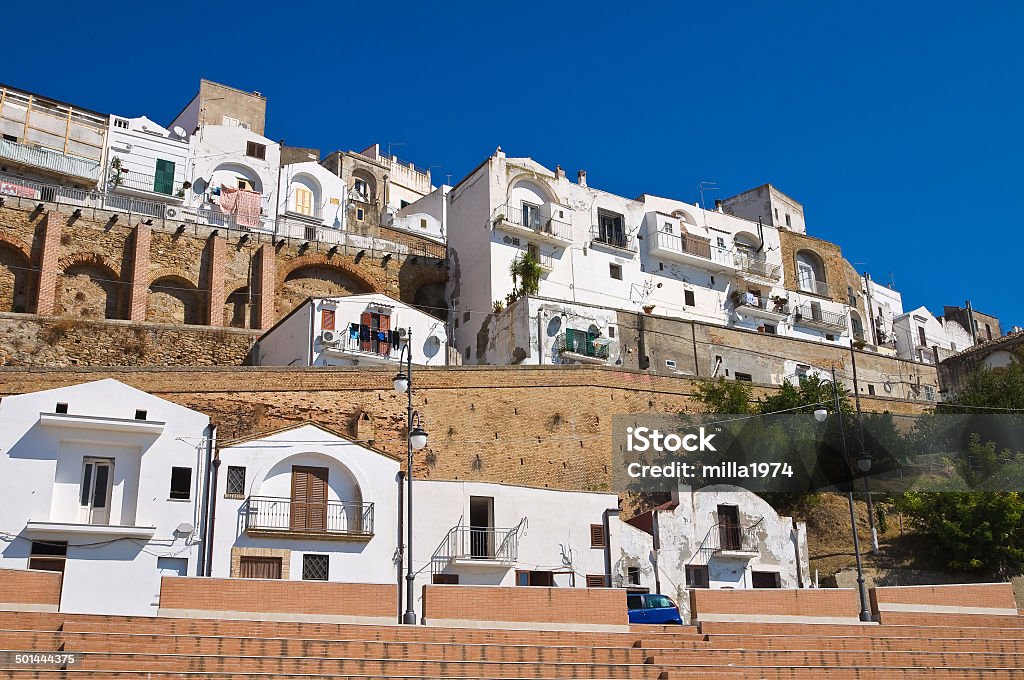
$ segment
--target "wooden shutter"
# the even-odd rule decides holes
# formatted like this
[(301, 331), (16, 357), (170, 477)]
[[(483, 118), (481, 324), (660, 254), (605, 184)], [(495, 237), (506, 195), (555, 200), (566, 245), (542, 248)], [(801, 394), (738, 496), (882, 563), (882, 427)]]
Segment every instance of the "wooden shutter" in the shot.
[(606, 586), (606, 580), (604, 575), (586, 575), (586, 587), (591, 588), (600, 588)]
[[(381, 314), (379, 317), (379, 330), (386, 333), (390, 330), (390, 316)], [(391, 350), (391, 345), (389, 341), (384, 341), (379, 344), (379, 353), (385, 355), (389, 354)]]
[(321, 531), (326, 529), (327, 501), (326, 487), (329, 469), (320, 467), (292, 466), (292, 491), (290, 521), (291, 530), (298, 530)]
[(175, 166), (173, 162), (161, 159), (157, 159), (154, 180), (154, 192), (169, 195), (173, 193)]
[(322, 318), (321, 325), (323, 330), (335, 330), (335, 311), (324, 309), (322, 312)]
[(604, 526), (601, 524), (590, 524), (591, 546), (593, 548), (604, 548), (606, 544)]
[[(372, 314), (369, 312), (363, 312), (361, 315), (361, 327), (360, 331), (361, 347), (361, 351), (371, 351), (372, 343)], [(363, 327), (370, 329), (370, 335), (368, 339), (363, 335)]]
[(239, 563), (239, 578), (281, 579), (282, 575), (282, 558), (261, 557), (241, 556)]
[(307, 216), (312, 215), (312, 192), (307, 189), (296, 186), (295, 190), (296, 212)]

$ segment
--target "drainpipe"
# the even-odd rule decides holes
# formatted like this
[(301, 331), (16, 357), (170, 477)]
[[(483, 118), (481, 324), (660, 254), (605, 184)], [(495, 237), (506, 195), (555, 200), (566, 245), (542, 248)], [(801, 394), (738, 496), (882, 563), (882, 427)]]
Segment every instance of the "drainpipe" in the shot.
[[(397, 554), (403, 557), (405, 548), (403, 539), (404, 533), (404, 522), (403, 493), (405, 473), (402, 469), (398, 471), (398, 490), (397, 499), (398, 521), (397, 525), (398, 529), (398, 547)], [(397, 576), (398, 606), (397, 619), (399, 624), (402, 624), (404, 611), (403, 566), (404, 559), (399, 559), (396, 564)]]
[(660, 546), (660, 533), (657, 510), (652, 510), (653, 554), (653, 561), (655, 580), (655, 589), (658, 594), (662, 594), (660, 576), (660, 558), (659, 554)]
[(868, 324), (870, 332), (871, 344), (878, 346), (877, 334), (877, 330), (875, 326), (875, 320), (873, 303), (873, 299), (871, 291), (872, 284), (871, 275), (865, 271), (863, 275), (865, 284), (865, 290), (867, 305), (867, 313), (869, 324)]
[(695, 374), (696, 378), (700, 376), (698, 355), (696, 337), (695, 326), (695, 322), (691, 319), (691, 335), (693, 347)]
[(202, 496), (200, 504), (201, 508), (199, 522), (201, 529), (201, 539), (199, 549), (199, 562), (196, 573), (200, 575), (206, 574), (206, 565), (208, 561), (208, 554), (209, 550), (208, 539), (210, 524), (209, 518), (210, 514), (209, 508), (211, 500), (211, 487), (213, 452), (213, 439), (215, 435), (215, 426), (208, 424), (204, 431), (204, 438), (206, 445), (205, 467)]
[(610, 529), (611, 519), (613, 516), (617, 518), (620, 510), (616, 509), (606, 509), (603, 514), (602, 518), (605, 535), (604, 558), (605, 564), (605, 573), (606, 587), (614, 587), (613, 583), (612, 568), (613, 564), (611, 552), (611, 533)]
[(209, 525), (207, 535), (208, 546), (207, 553), (207, 559), (205, 564), (206, 576), (212, 576), (212, 569), (214, 538), (214, 532), (216, 513), (218, 473), (221, 461), (217, 456), (212, 462), (211, 497), (209, 519)]
[(976, 323), (974, 319), (972, 305), (970, 300), (966, 300), (965, 305), (967, 312), (969, 329), (971, 334), (973, 345), (977, 345), (978, 341)]

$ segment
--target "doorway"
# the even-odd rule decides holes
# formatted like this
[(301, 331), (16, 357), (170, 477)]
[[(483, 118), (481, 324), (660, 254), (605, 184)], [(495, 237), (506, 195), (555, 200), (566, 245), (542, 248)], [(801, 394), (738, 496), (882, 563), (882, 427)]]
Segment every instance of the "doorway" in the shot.
[(112, 486), (112, 475), (113, 461), (109, 459), (85, 458), (84, 463), (80, 500), (82, 521), (88, 524), (107, 525), (110, 521), (110, 505)]
[(473, 559), (494, 559), (494, 514), (493, 497), (483, 497), (471, 496), (469, 518), (470, 522), (470, 554)]
[(738, 550), (740, 547), (740, 530), (738, 510), (738, 506), (724, 505), (718, 505), (717, 511), (720, 539), (720, 547), (724, 550)]

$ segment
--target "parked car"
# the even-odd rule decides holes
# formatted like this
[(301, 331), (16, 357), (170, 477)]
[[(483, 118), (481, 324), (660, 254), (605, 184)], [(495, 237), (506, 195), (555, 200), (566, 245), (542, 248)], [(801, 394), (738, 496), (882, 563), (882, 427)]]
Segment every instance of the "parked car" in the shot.
[(660, 594), (628, 594), (627, 598), (628, 618), (630, 624), (683, 624), (678, 606), (668, 597)]

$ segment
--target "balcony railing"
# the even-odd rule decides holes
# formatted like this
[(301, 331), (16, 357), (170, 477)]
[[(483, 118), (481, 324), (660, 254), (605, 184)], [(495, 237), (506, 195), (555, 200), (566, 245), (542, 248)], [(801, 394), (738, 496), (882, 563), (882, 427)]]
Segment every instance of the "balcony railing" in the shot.
[(463, 526), (456, 526), (451, 529), (435, 550), (431, 562), (440, 567), (453, 561), (466, 560), (486, 561), (497, 562), (503, 565), (513, 565), (518, 559), (518, 540), (520, 527), (506, 528)]
[(100, 165), (99, 161), (70, 156), (61, 152), (2, 139), (0, 139), (0, 158), (19, 164), (36, 168), (62, 175), (88, 180), (95, 183), (99, 180), (100, 172)]
[(737, 252), (735, 255), (735, 264), (738, 269), (747, 274), (755, 276), (759, 278), (776, 281), (780, 278), (781, 270), (781, 265), (769, 263), (762, 259), (756, 258), (744, 253)]
[(843, 329), (846, 327), (846, 316), (842, 314), (822, 309), (815, 305), (806, 304), (798, 306), (795, 310), (795, 321), (799, 323)]
[(690, 234), (675, 234), (660, 230), (653, 233), (654, 247), (706, 260), (714, 264), (722, 265), (722, 269), (735, 268), (734, 253), (727, 249), (711, 245), (710, 239)]
[(127, 190), (142, 191), (174, 198), (184, 199), (185, 193), (182, 181), (173, 181), (168, 191), (158, 190), (155, 176), (142, 173), (123, 170), (116, 179), (109, 180), (108, 184), (112, 190)]
[(594, 243), (608, 246), (632, 252), (636, 249), (634, 236), (624, 232), (614, 232), (602, 231), (598, 225), (594, 225), (591, 230), (591, 239)]
[(526, 210), (521, 206), (515, 206), (507, 204), (498, 209), (498, 216), (508, 223), (534, 232), (539, 235), (543, 235), (563, 241), (572, 241), (571, 225), (567, 222), (541, 215), (538, 210)]
[(594, 333), (579, 330), (569, 329), (559, 337), (556, 343), (556, 349), (561, 353), (569, 353), (598, 360), (607, 360), (609, 356), (609, 343), (601, 341)]
[[(375, 355), (381, 358), (390, 358), (399, 351), (398, 343), (394, 342), (389, 331), (377, 331), (363, 324), (346, 324), (339, 326), (339, 330), (333, 331), (335, 338), (332, 342), (324, 342), (324, 350), (330, 350)], [(385, 333), (388, 339), (383, 340), (378, 337), (378, 333)]]
[(735, 305), (738, 309), (743, 308), (759, 310), (766, 312), (782, 315), (787, 315), (791, 312), (788, 300), (781, 300), (777, 301), (764, 296), (749, 295), (739, 295), (734, 298)]
[(298, 534), (320, 537), (348, 536), (369, 537), (373, 535), (374, 504), (337, 501), (329, 501), (317, 503), (298, 501), (292, 499), (261, 496), (252, 496), (246, 499), (242, 511), (244, 530), (250, 534)]
[(799, 279), (798, 286), (800, 291), (823, 297), (830, 298), (832, 297), (831, 289), (830, 285), (823, 281), (804, 279)]
[(735, 555), (743, 557), (750, 557), (760, 552), (758, 543), (757, 530), (763, 521), (762, 517), (755, 522), (746, 526), (733, 522), (721, 522), (711, 527), (693, 557), (701, 557), (705, 564), (713, 556), (728, 557)]

